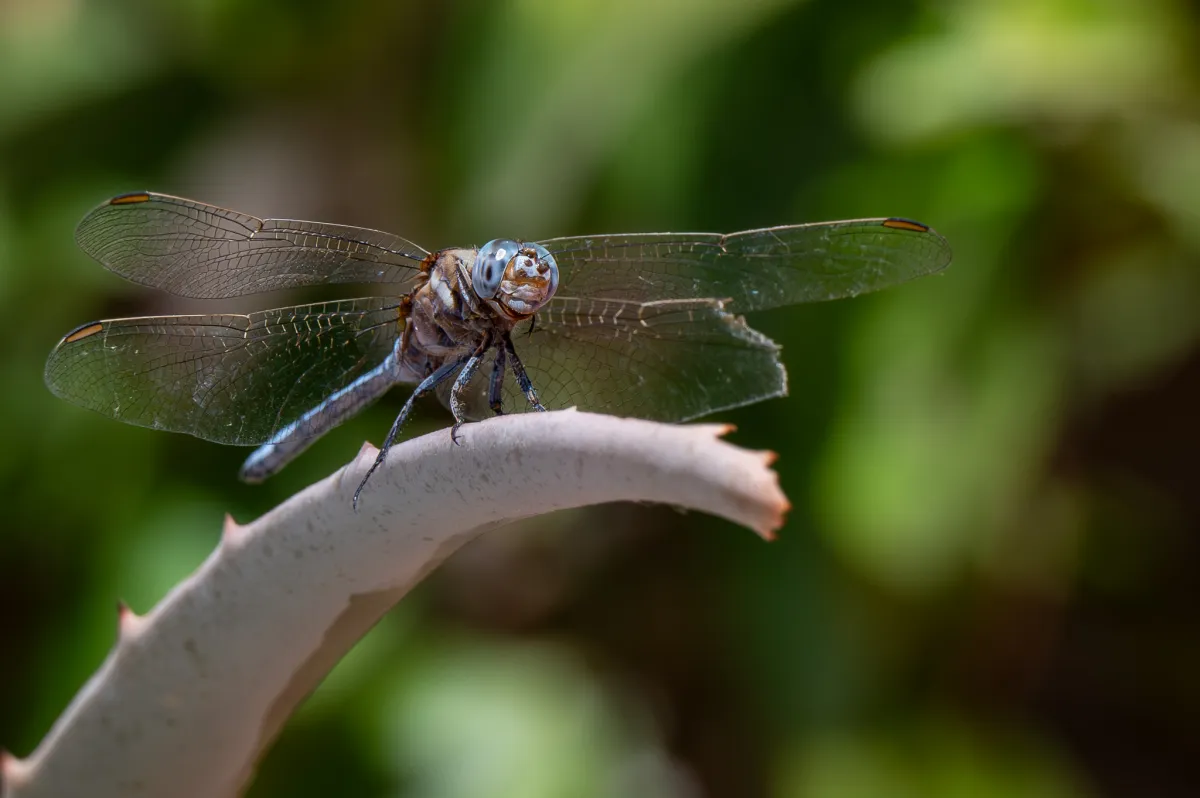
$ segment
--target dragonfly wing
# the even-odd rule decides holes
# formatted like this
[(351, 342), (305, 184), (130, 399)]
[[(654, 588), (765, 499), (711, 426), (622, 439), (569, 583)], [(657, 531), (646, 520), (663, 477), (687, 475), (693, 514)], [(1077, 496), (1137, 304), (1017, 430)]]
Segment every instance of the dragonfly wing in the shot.
[(63, 338), (50, 355), (45, 370), (46, 383), (55, 395), (129, 424), (190, 434), (216, 443), (260, 445), (333, 393), (381, 363), (390, 354), (397, 337), (401, 309), (395, 298), (371, 297), (284, 308), (244, 315), (231, 314), (148, 317), (97, 321), (80, 327)]
[[(647, 303), (556, 297), (538, 316), (531, 334), (528, 321), (513, 331), (513, 341), (543, 404), (550, 410), (575, 406), (582, 410), (671, 422), (684, 420), (786, 394), (786, 373), (778, 357), (779, 347), (723, 308), (719, 300), (671, 300)], [(469, 418), (483, 418), (490, 414), (486, 397), (494, 352), (479, 370), (466, 395)], [(504, 382), (503, 406), (506, 412), (522, 412), (528, 405), (510, 372)], [(438, 393), (447, 402), (448, 386)]]
[(729, 300), (729, 308), (741, 312), (849, 297), (894, 285), (943, 269), (952, 259), (946, 240), (926, 225), (894, 217), (776, 227), (729, 234), (627, 234), (553, 239), (541, 242), (554, 256), (560, 268), (560, 295), (644, 302), (656, 300), (707, 297)]
[(416, 277), (427, 253), (421, 247), (390, 234), (363, 228), (294, 220), (264, 219), (173, 196), (144, 192), (117, 196), (90, 212), (77, 227), (76, 240), (81, 248), (113, 272), (132, 281), (183, 296), (202, 298), (223, 298), (293, 287), (332, 283), (404, 283)]

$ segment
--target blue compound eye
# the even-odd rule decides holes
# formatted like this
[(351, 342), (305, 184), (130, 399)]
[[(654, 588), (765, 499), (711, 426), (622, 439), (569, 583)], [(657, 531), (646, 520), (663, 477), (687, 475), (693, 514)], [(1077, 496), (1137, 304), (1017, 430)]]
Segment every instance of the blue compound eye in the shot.
[(519, 245), (515, 240), (497, 239), (489, 242), (479, 249), (472, 271), (472, 284), (476, 295), (482, 299), (489, 299), (495, 297), (509, 262), (518, 254)]

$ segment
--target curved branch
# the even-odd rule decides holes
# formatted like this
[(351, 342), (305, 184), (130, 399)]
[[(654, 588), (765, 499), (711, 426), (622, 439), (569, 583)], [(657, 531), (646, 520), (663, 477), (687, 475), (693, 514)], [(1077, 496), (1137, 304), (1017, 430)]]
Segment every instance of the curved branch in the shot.
[(35, 752), (26, 761), (0, 754), (5, 796), (116, 795), (233, 796), (246, 787), (256, 763), (297, 705), (372, 625), (448, 555), (480, 532), (513, 520), (559, 509), (623, 500), (661, 502), (706, 511), (751, 528), (769, 539), (789, 507), (770, 468), (772, 453), (745, 451), (716, 439), (730, 427), (711, 425), (674, 426), (567, 411), (501, 417), (463, 428), (457, 447), (445, 429), (398, 445), (364, 491), (358, 513), (351, 512), (350, 496), (376, 454), (368, 445), (352, 463), (244, 527), (228, 519), (221, 544), (201, 566), (143, 618), (122, 606), (117, 643), (102, 667), (82, 689)]

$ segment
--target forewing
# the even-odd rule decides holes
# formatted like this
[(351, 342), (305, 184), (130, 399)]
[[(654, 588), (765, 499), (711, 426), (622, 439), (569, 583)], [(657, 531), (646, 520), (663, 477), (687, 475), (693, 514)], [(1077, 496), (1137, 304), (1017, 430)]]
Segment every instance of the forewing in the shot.
[(219, 443), (255, 445), (268, 441), (277, 431), (387, 357), (396, 339), (400, 309), (395, 299), (372, 297), (278, 309), (245, 315), (189, 315), (103, 320), (84, 325), (64, 337), (51, 353), (44, 372), (47, 384), (55, 394), (76, 404), (130, 424), (184, 433)]
[(186, 297), (223, 298), (293, 287), (332, 283), (404, 283), (415, 278), (426, 252), (418, 246), (391, 234), (362, 228), (303, 221), (258, 218), (222, 208), (172, 196), (145, 192), (118, 196), (90, 212), (75, 231), (78, 246), (115, 273), (130, 280)]
[[(575, 406), (582, 410), (671, 422), (686, 420), (786, 393), (786, 373), (778, 358), (778, 346), (712, 300), (673, 300), (650, 303), (556, 298), (539, 313), (531, 335), (526, 322), (513, 331), (514, 344), (544, 405), (550, 410)], [(487, 392), (493, 354), (479, 371), (466, 396), (470, 419), (489, 416)], [(505, 376), (504, 411), (517, 413), (528, 408), (511, 372)], [(445, 403), (449, 393), (448, 386), (438, 392)]]
[(730, 310), (745, 312), (788, 305), (849, 297), (894, 285), (943, 269), (952, 259), (948, 242), (926, 225), (902, 219), (882, 218), (777, 227), (730, 234), (631, 234), (552, 239), (541, 243), (554, 255), (560, 270), (559, 296), (644, 302), (659, 300), (709, 297), (729, 300)]

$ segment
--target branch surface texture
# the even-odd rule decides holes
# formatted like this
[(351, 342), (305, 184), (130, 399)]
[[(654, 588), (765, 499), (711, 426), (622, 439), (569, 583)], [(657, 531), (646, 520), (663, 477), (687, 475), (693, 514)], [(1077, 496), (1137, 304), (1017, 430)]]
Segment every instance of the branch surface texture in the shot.
[(244, 527), (227, 518), (220, 545), (199, 568), (143, 617), (121, 607), (115, 648), (28, 759), (0, 753), (5, 798), (40, 796), (237, 796), (247, 787), (256, 763), (293, 711), (362, 635), (443, 559), (477, 534), (510, 521), (562, 509), (615, 501), (647, 501), (676, 505), (721, 516), (770, 538), (789, 507), (771, 467), (773, 453), (745, 451), (718, 439), (731, 428), (717, 425), (676, 426), (569, 411), (506, 416), (463, 427), (457, 446), (446, 429), (397, 445), (363, 492), (358, 513), (351, 510), (351, 495), (376, 453), (367, 445), (352, 463)]

